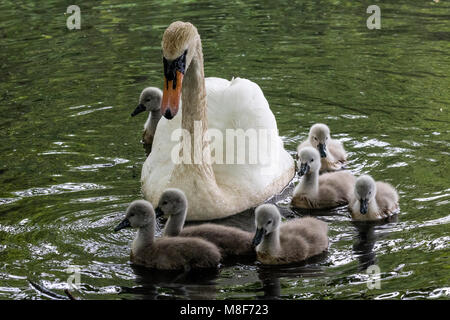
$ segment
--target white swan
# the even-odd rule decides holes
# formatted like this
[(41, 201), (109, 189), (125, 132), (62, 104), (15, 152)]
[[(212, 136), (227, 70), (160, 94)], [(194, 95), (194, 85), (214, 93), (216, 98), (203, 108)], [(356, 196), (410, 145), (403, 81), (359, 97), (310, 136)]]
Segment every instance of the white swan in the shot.
[[(190, 204), (186, 220), (208, 220), (226, 217), (256, 206), (273, 195), (280, 192), (293, 179), (295, 168), (294, 161), (284, 148), (282, 140), (278, 135), (276, 120), (259, 86), (249, 80), (237, 78), (230, 81), (218, 78), (204, 78), (203, 59), (201, 40), (196, 28), (190, 23), (174, 22), (165, 31), (162, 42), (165, 79), (161, 112), (164, 116), (158, 124), (153, 143), (152, 152), (143, 165), (141, 179), (144, 197), (150, 202), (157, 203), (164, 190), (168, 188), (178, 188), (184, 191)], [(248, 141), (242, 145), (230, 143), (232, 139), (226, 139), (226, 129), (242, 129), (239, 136), (244, 138), (247, 130), (252, 129), (258, 134), (256, 138), (258, 147), (265, 144), (271, 147), (268, 152), (262, 152), (265, 156), (270, 155), (267, 162), (236, 164), (227, 164), (226, 160), (232, 160), (240, 152), (246, 153), (248, 159), (255, 155), (255, 151), (248, 147)], [(194, 164), (186, 162), (176, 163), (172, 154), (178, 155), (179, 137), (171, 138), (181, 127), (194, 138), (184, 140), (192, 149), (191, 155), (182, 154)], [(209, 142), (208, 133), (214, 133), (215, 146), (225, 145), (221, 165), (217, 149)], [(180, 108), (180, 95), (183, 109)], [(223, 136), (223, 145), (219, 137)]]

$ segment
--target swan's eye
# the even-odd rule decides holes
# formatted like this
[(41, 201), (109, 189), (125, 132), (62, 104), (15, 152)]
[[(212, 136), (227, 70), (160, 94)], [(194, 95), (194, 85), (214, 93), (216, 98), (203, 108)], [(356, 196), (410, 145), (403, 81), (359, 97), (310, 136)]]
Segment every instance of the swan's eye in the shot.
[(311, 159), (311, 162), (315, 161), (313, 160), (315, 159)]
[(272, 220), (269, 220), (267, 223), (268, 225), (272, 223)]
[(150, 99), (146, 99), (146, 102), (148, 102), (152, 99), (148, 98)]
[(133, 212), (131, 215), (130, 213), (130, 217), (134, 217), (135, 215)]
[(162, 205), (167, 205), (169, 203), (167, 201), (163, 201)]
[(313, 138), (317, 141), (318, 140), (317, 137), (315, 137)]

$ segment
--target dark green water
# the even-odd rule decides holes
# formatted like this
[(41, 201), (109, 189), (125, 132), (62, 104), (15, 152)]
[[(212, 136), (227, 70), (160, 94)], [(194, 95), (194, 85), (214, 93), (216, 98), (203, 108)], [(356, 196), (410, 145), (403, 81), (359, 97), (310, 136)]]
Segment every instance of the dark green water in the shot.
[[(68, 5), (66, 1), (3, 1), (0, 6), (0, 299), (48, 299), (32, 287), (26, 279), (31, 279), (60, 294), (66, 286), (68, 266), (79, 266), (81, 273), (81, 289), (72, 294), (85, 299), (198, 298), (207, 299), (273, 297), (306, 299), (357, 298), (398, 299), (449, 298), (450, 294), (450, 183), (449, 167), (450, 143), (450, 5), (448, 1), (337, 1), (228, 1), (224, 2), (188, 1), (83, 1), (81, 30), (68, 31), (64, 13)], [(320, 218), (329, 223), (331, 244), (327, 256), (297, 267), (266, 268), (252, 262), (226, 265), (215, 274), (173, 280), (175, 276), (134, 270), (129, 263), (129, 245), (134, 232), (113, 233), (112, 228), (122, 217), (129, 202), (140, 197), (140, 172), (145, 156), (139, 141), (145, 116), (130, 118), (142, 88), (162, 85), (161, 40), (164, 29), (174, 20), (190, 21), (196, 25), (203, 39), (206, 76), (248, 78), (260, 85), (275, 115), (287, 149), (294, 154), (297, 144), (306, 137), (310, 124), (323, 121), (330, 126), (333, 136), (343, 141), (351, 159), (349, 168), (354, 174), (369, 173), (376, 179), (390, 182), (399, 190), (401, 211), (397, 220), (383, 225), (362, 227), (352, 224), (345, 207)], [(368, 261), (377, 263), (381, 271), (381, 289), (368, 289), (368, 276), (363, 267)], [(381, 8), (382, 30), (368, 30), (366, 7), (377, 3)], [(279, 200), (280, 207), (287, 207), (288, 199)], [(286, 217), (299, 215), (285, 210)]]

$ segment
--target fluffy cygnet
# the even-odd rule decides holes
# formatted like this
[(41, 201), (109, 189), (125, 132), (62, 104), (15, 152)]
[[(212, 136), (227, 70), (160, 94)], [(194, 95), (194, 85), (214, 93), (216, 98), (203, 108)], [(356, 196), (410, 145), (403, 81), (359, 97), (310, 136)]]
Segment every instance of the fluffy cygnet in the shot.
[(399, 207), (398, 203), (399, 199), (398, 193), (390, 184), (383, 182), (375, 182), (371, 176), (367, 175), (363, 175), (356, 180), (354, 189), (354, 193), (349, 206), (350, 211), (354, 220), (365, 221), (384, 219), (395, 213)]
[(301, 150), (306, 147), (313, 147), (319, 151), (321, 159), (321, 172), (341, 170), (347, 161), (347, 156), (343, 146), (339, 141), (332, 139), (331, 140), (329, 127), (324, 124), (318, 123), (313, 125), (310, 129), (308, 138), (297, 147), (297, 154), (299, 155)]
[(322, 209), (331, 208), (342, 205), (348, 204), (351, 198), (355, 181), (354, 175), (347, 171), (330, 172), (319, 175), (319, 171), (321, 165), (319, 152), (314, 148), (310, 147), (306, 147), (300, 150), (298, 164), (300, 168), (299, 173), (301, 178), (299, 183), (294, 190), (292, 204), (294, 207), (308, 209)]
[(161, 117), (160, 109), (162, 97), (162, 92), (159, 88), (153, 87), (146, 87), (142, 92), (140, 96), (138, 105), (131, 115), (133, 117), (140, 113), (145, 111), (149, 111), (149, 116), (147, 120), (144, 125), (144, 130), (142, 140), (143, 145), (147, 156), (150, 154), (154, 137), (156, 131), (157, 125)]
[(286, 264), (299, 262), (316, 255), (317, 255), (328, 249), (328, 228), (326, 223), (317, 219), (311, 217), (297, 218), (281, 224), (281, 216), (276, 206), (272, 204), (263, 204), (258, 207), (255, 212), (255, 221), (257, 230), (254, 237), (253, 244), (256, 247), (257, 259), (264, 264)]
[(130, 260), (135, 264), (157, 269), (166, 270), (176, 270), (183, 269), (185, 270), (207, 268), (216, 268), (221, 260), (221, 255), (219, 250), (214, 244), (199, 238), (177, 237), (170, 238), (165, 237), (154, 239), (155, 227), (155, 213), (152, 205), (148, 202), (144, 200), (136, 200), (131, 203), (126, 212), (126, 217), (120, 224), (115, 227), (114, 231), (118, 231), (125, 228), (137, 228), (138, 232), (136, 237), (133, 241)]

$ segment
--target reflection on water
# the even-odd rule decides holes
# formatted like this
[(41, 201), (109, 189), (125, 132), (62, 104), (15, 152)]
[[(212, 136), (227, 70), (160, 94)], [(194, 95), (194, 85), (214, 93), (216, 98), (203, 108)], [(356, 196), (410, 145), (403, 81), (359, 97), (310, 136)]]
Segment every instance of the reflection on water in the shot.
[[(212, 299), (244, 298), (291, 299), (389, 299), (448, 298), (450, 294), (449, 262), (450, 234), (448, 163), (450, 141), (448, 107), (450, 103), (449, 2), (387, 1), (381, 2), (382, 30), (367, 30), (366, 25), (366, 6), (352, 1), (322, 1), (302, 0), (285, 3), (255, 1), (206, 3), (202, 0), (182, 3), (138, 0), (125, 4), (117, 0), (82, 3), (82, 30), (67, 31), (63, 3), (57, 0), (36, 3), (5, 0), (0, 4), (0, 109), (0, 299), (46, 299), (50, 298), (31, 286), (27, 278), (63, 296), (69, 274), (65, 271), (73, 265), (81, 269), (81, 288), (72, 295), (84, 299), (162, 299), (185, 298)], [(254, 261), (227, 261), (218, 271), (206, 274), (157, 273), (133, 267), (129, 262), (129, 247), (135, 233), (131, 229), (118, 234), (112, 232), (131, 201), (141, 197), (139, 177), (145, 155), (140, 144), (144, 117), (131, 118), (130, 113), (143, 87), (162, 85), (161, 36), (167, 25), (175, 19), (188, 20), (196, 25), (202, 37), (206, 75), (231, 79), (234, 75), (251, 79), (261, 87), (273, 111), (286, 149), (294, 156), (298, 143), (306, 138), (310, 126), (317, 122), (327, 122), (333, 136), (344, 144), (349, 156), (348, 170), (356, 175), (367, 174), (394, 185), (399, 190), (401, 211), (397, 219), (377, 224), (353, 224), (346, 207), (325, 211), (291, 210), (289, 204), (297, 176), (284, 192), (269, 200), (278, 205), (285, 220), (311, 214), (328, 223), (330, 240), (329, 251), (318, 259), (294, 266), (266, 267)], [(217, 222), (254, 231), (253, 209), (238, 216)], [(367, 267), (374, 263), (380, 268), (380, 289), (369, 289)], [(163, 220), (159, 222), (157, 236), (161, 235)]]

